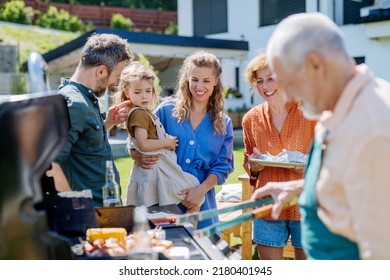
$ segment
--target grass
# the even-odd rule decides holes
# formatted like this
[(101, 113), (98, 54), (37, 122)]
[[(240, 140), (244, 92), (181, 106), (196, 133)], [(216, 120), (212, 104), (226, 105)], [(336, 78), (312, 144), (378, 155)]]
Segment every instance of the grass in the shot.
[[(125, 196), (127, 188), (129, 176), (133, 165), (133, 160), (129, 157), (124, 157), (120, 158), (116, 158), (115, 161), (117, 167), (120, 175), (120, 181), (122, 189), (123, 196)], [(225, 183), (226, 184), (239, 183), (238, 176), (246, 172), (242, 166), (244, 159), (244, 148), (238, 148), (234, 150), (234, 171), (230, 174)], [(216, 186), (216, 193), (221, 189), (221, 186)]]

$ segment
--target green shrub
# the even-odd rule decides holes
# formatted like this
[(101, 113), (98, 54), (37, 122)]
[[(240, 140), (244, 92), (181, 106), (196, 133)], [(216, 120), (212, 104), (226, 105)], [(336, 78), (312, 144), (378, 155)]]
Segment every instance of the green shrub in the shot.
[(79, 31), (85, 31), (84, 23), (77, 17), (75, 16), (70, 16), (67, 26), (66, 31), (76, 32)]
[(30, 7), (26, 7), (24, 2), (19, 0), (11, 0), (11, 1), (4, 3), (2, 7), (0, 9), (0, 20), (4, 21), (17, 23), (24, 24), (31, 24), (34, 13), (32, 8)]
[(11, 94), (21, 94), (26, 93), (27, 89), (26, 84), (26, 80), (25, 75), (24, 75), (21, 73), (14, 73), (11, 78)]
[(118, 29), (131, 30), (133, 29), (133, 23), (131, 19), (127, 18), (126, 18), (121, 14), (117, 13), (112, 15), (110, 23), (110, 27), (114, 29)]
[(87, 21), (83, 23), (84, 25), (84, 30), (85, 32), (93, 30), (95, 27), (93, 23), (94, 22), (88, 21)]
[(164, 33), (170, 35), (177, 35), (178, 33), (178, 25), (174, 23), (170, 22), (168, 26), (165, 29)]
[(237, 89), (233, 88), (230, 88), (228, 87), (224, 89), (224, 94), (225, 98), (229, 98), (227, 97), (232, 96), (234, 98), (241, 98), (243, 96), (241, 92), (240, 93)]
[(66, 11), (62, 9), (59, 11), (55, 6), (50, 6), (46, 13), (40, 13), (35, 23), (36, 25), (47, 28), (51, 28), (61, 30), (74, 32), (81, 31), (85, 31), (86, 27), (82, 21), (76, 16), (72, 16)]

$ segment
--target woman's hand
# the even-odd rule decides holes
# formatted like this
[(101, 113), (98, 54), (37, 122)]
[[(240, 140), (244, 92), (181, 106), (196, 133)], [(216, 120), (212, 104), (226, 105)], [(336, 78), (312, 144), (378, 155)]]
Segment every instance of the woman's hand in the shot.
[(271, 214), (272, 218), (277, 219), (279, 216), (285, 205), (295, 197), (298, 197), (303, 189), (304, 181), (303, 179), (299, 180), (284, 182), (269, 182), (264, 186), (254, 191), (253, 195), (251, 196), (251, 200), (258, 200), (268, 196), (272, 196), (274, 203)]
[(205, 192), (204, 194), (202, 190), (201, 192), (201, 188), (197, 187), (198, 188), (188, 188), (178, 193), (180, 194), (184, 194), (186, 195), (182, 202), (181, 202), (183, 206), (190, 210), (193, 208), (200, 208), (200, 207), (205, 196)]
[(144, 169), (152, 169), (154, 164), (156, 164), (159, 159), (159, 156), (157, 155), (145, 155), (141, 153), (136, 150), (132, 149), (130, 149), (130, 152), (131, 156), (137, 165), (141, 166)]
[(292, 171), (296, 173), (301, 175), (302, 174), (304, 173), (304, 168), (306, 167), (302, 166), (298, 166), (292, 169)]
[(252, 154), (248, 156), (248, 160), (250, 171), (253, 173), (257, 173), (264, 169), (266, 167), (255, 162), (250, 160), (251, 158), (255, 159), (259, 159), (261, 155), (261, 153), (256, 149), (258, 148), (253, 148), (253, 152)]

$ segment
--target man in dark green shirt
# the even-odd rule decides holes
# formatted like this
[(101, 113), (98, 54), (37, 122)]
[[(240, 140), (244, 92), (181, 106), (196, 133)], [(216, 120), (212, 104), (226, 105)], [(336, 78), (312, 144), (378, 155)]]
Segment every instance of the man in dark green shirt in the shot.
[[(133, 56), (128, 46), (127, 41), (113, 34), (95, 34), (89, 38), (83, 49), (80, 61), (73, 76), (69, 79), (63, 79), (58, 91), (67, 99), (71, 127), (69, 133), (69, 140), (52, 165), (52, 171), (57, 191), (78, 191), (90, 189), (93, 195), (94, 203), (96, 207), (102, 206), (102, 187), (105, 181), (106, 160), (113, 160), (111, 149), (107, 136), (107, 131), (115, 125), (125, 121), (127, 113), (125, 108), (130, 102), (125, 102), (109, 108), (105, 120), (100, 111), (98, 97), (102, 97), (108, 89), (116, 85), (120, 75), (128, 61), (132, 60)], [(116, 179), (119, 185), (119, 175), (114, 164)]]

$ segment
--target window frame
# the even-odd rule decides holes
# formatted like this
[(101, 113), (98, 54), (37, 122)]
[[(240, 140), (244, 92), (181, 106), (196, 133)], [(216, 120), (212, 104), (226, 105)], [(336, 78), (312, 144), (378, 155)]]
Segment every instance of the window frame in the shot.
[[(302, 12), (306, 12), (306, 0), (259, 0), (259, 27), (274, 25), (278, 24), (282, 20), (288, 16), (293, 14)], [(278, 17), (274, 18), (274, 20), (271, 19), (269, 11), (273, 12), (276, 15), (281, 15)], [(297, 3), (299, 8), (292, 11), (286, 11), (286, 7), (290, 7), (291, 9), (297, 6)], [(271, 6), (276, 4), (276, 8)]]
[(228, 32), (228, 0), (193, 0), (193, 30), (194, 36), (200, 37), (209, 35)]

